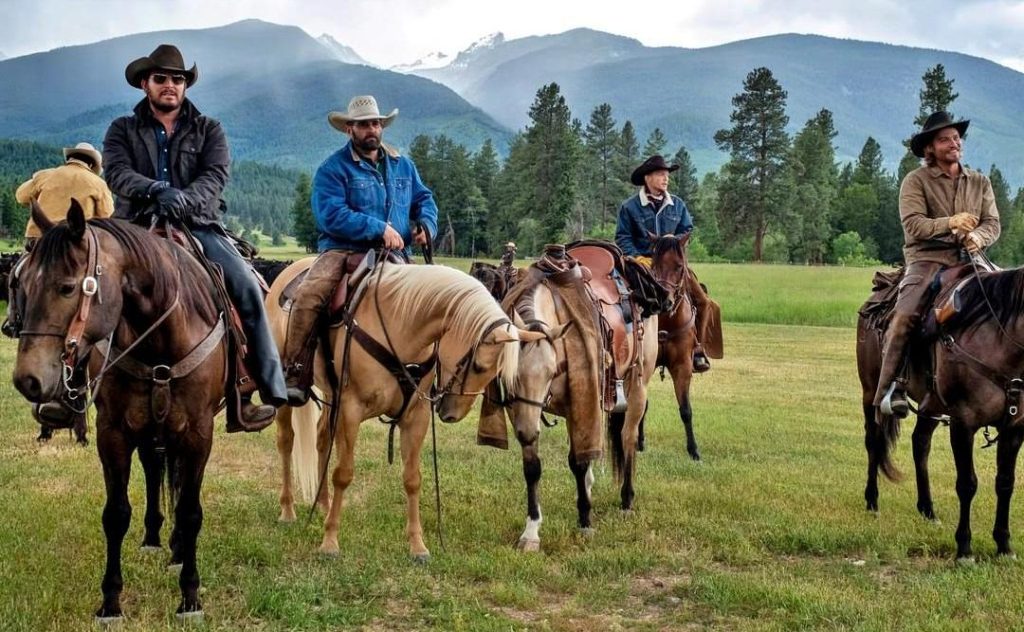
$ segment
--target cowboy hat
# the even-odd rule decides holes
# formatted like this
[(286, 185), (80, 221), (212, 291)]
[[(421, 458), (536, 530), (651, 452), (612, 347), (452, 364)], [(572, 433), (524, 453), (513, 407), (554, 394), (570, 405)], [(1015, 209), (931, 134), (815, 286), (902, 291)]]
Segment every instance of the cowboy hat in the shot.
[(91, 170), (98, 176), (102, 171), (102, 155), (90, 143), (82, 142), (72, 147), (66, 147), (62, 150), (66, 162), (69, 158), (84, 157), (91, 165)]
[(932, 114), (927, 118), (920, 131), (911, 138), (910, 145), (912, 151), (914, 155), (920, 158), (924, 158), (924, 150), (926, 146), (930, 144), (935, 135), (941, 130), (946, 128), (953, 127), (957, 129), (962, 139), (966, 136), (966, 131), (970, 122), (969, 120), (954, 121), (952, 117), (949, 113), (943, 111), (939, 111)]
[(139, 88), (141, 80), (145, 78), (154, 70), (161, 70), (184, 75), (186, 79), (186, 86), (190, 87), (198, 80), (198, 72), (197, 67), (194, 63), (191, 69), (186, 69), (182, 54), (177, 47), (167, 44), (161, 44), (148, 56), (137, 59), (128, 64), (125, 71), (125, 77), (128, 84), (135, 88)]
[(335, 128), (347, 133), (347, 126), (354, 121), (371, 120), (381, 120), (381, 127), (387, 127), (397, 115), (399, 110), (394, 108), (387, 116), (381, 115), (376, 100), (373, 96), (366, 95), (353, 97), (349, 103), (347, 111), (343, 112), (331, 111), (328, 116), (329, 123)]
[(661, 170), (665, 170), (672, 172), (679, 169), (679, 164), (668, 165), (665, 160), (661, 155), (653, 155), (644, 162), (631, 173), (630, 180), (634, 186), (642, 186), (644, 183), (644, 177), (650, 173)]

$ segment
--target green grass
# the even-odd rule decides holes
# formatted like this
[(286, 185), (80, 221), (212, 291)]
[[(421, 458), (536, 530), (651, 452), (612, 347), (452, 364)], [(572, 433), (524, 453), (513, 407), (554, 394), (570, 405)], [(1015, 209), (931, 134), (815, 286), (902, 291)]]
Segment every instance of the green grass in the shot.
[[(483, 630), (867, 629), (1013, 629), (1024, 619), (1024, 564), (997, 560), (989, 533), (994, 515), (994, 452), (978, 452), (979, 492), (974, 505), (975, 567), (957, 567), (952, 562), (957, 507), (946, 429), (937, 430), (930, 467), (939, 524), (923, 521), (916, 513), (908, 428), (894, 455), (910, 479), (901, 485), (882, 483), (879, 516), (864, 512), (863, 490), (865, 462), (852, 329), (735, 322), (726, 323), (726, 358), (693, 382), (694, 416), (704, 462), (696, 465), (685, 456), (685, 439), (668, 382), (653, 380), (647, 449), (638, 463), (636, 511), (623, 516), (607, 464), (596, 468), (594, 536), (584, 538), (577, 531), (573, 480), (565, 464), (565, 426), (544, 430), (540, 448), (544, 463), (542, 553), (528, 556), (512, 549), (526, 516), (520, 453), (474, 446), (475, 418), (438, 427), (445, 548), (438, 541), (429, 448), (424, 455), (423, 521), (433, 558), (426, 567), (407, 560), (400, 467), (385, 464), (386, 431), (374, 420), (363, 424), (357, 450), (356, 476), (343, 513), (339, 559), (318, 556), (320, 521), (277, 524), (278, 470), (273, 435), (229, 436), (218, 430), (204, 489), (205, 522), (198, 550), (208, 628), (216, 630), (430, 629)], [(0, 389), (0, 621), (4, 630), (91, 630), (103, 565), (102, 474), (94, 448), (76, 448), (64, 433), (42, 448), (34, 443), (36, 428), (23, 401), (6, 381)], [(728, 314), (793, 314), (795, 318), (822, 318), (810, 299), (800, 308), (775, 299), (804, 288), (831, 289), (835, 305), (858, 305), (871, 271), (712, 265), (697, 268)], [(171, 629), (178, 596), (175, 577), (164, 571), (165, 556), (141, 554), (142, 483), (138, 466), (131, 490), (135, 511), (124, 554), (126, 630)], [(0, 342), (0, 365), (11, 368), (16, 346)], [(1021, 512), (1015, 506), (1010, 523), (1020, 542)]]

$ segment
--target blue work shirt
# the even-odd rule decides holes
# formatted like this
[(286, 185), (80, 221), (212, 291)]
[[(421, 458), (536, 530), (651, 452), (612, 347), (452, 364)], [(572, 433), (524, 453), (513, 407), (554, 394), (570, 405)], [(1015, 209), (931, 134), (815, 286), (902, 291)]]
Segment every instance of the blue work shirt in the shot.
[(394, 149), (382, 144), (377, 158), (386, 162), (382, 170), (357, 154), (349, 141), (344, 147), (327, 158), (318, 169), (313, 180), (311, 200), (313, 213), (319, 233), (317, 249), (321, 252), (334, 249), (364, 251), (381, 246), (384, 230), (388, 223), (401, 235), (406, 245), (406, 253), (411, 255), (412, 233), (412, 221), (423, 223), (431, 238), (436, 237), (438, 211), (432, 192), (424, 184), (411, 160), (398, 154)]

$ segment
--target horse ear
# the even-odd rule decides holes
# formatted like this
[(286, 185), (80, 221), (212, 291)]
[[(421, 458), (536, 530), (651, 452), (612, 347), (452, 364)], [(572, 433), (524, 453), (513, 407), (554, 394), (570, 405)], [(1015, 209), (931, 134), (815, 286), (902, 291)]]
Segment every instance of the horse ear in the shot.
[(46, 215), (36, 201), (32, 199), (31, 206), (31, 218), (33, 222), (43, 234), (55, 225)]
[(547, 337), (546, 333), (538, 331), (532, 331), (518, 328), (518, 341), (524, 343), (536, 342), (544, 339)]
[(688, 243), (690, 239), (692, 232), (688, 231), (682, 235), (678, 237), (680, 247), (685, 247)]
[(77, 199), (72, 198), (67, 215), (67, 222), (70, 229), (71, 236), (75, 241), (79, 241), (84, 235), (86, 223), (85, 222), (84, 211)]
[(574, 321), (568, 321), (555, 327), (550, 327), (544, 332), (546, 337), (553, 342), (565, 335), (572, 325)]
[(526, 329), (527, 327), (521, 316), (517, 310), (513, 309), (513, 323), (517, 328), (522, 329)]
[(649, 231), (647, 231), (647, 237), (650, 242), (655, 243), (660, 239), (660, 236), (653, 232)]

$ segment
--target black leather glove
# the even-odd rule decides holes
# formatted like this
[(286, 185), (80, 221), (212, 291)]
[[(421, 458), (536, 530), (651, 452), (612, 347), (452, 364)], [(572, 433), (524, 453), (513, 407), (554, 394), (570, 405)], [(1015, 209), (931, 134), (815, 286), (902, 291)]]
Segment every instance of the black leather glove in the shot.
[(184, 192), (174, 187), (168, 186), (161, 189), (155, 196), (158, 207), (160, 213), (166, 217), (183, 221), (188, 203), (188, 199)]

